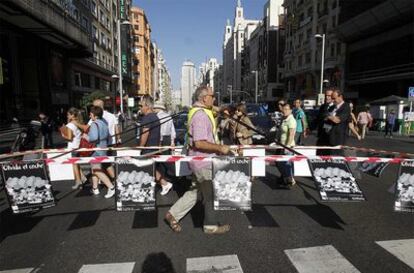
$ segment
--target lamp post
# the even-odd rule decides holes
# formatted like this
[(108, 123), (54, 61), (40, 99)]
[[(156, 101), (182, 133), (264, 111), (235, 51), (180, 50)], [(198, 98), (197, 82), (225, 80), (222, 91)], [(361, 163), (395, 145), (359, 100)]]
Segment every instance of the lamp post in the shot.
[[(321, 63), (321, 71), (320, 84), (320, 88), (319, 97), (322, 97), (323, 95), (323, 86), (324, 68), (324, 61), (325, 43), (325, 34), (315, 34), (314, 38), (315, 37), (317, 39), (321, 38), (322, 40), (322, 46)], [(319, 102), (319, 99), (318, 100)]]
[(117, 21), (117, 34), (118, 42), (117, 40), (118, 48), (118, 72), (119, 84), (120, 104), (120, 109), (122, 114), (124, 113), (123, 104), (123, 82), (122, 67), (121, 48), (121, 25), (131, 25), (131, 23), (130, 22), (126, 20), (122, 22), (121, 22), (119, 18)]
[(257, 105), (258, 99), (258, 71), (256, 70), (252, 71), (251, 72), (255, 74), (255, 102)]

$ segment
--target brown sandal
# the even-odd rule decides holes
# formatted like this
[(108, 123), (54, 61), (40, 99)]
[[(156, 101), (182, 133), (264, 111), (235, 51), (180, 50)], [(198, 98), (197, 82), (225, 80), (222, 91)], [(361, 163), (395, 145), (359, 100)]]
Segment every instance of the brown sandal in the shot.
[(181, 232), (182, 229), (178, 222), (171, 214), (170, 212), (167, 212), (165, 216), (165, 220), (169, 226), (173, 231), (177, 233)]

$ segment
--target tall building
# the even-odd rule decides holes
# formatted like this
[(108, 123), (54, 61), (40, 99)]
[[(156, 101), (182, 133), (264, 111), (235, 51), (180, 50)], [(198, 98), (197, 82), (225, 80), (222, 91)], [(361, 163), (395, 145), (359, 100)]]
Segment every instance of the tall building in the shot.
[(414, 85), (414, 27), (413, 23), (414, 1), (396, 0), (374, 0), (368, 1), (340, 0), (341, 12), (339, 18), (339, 25), (336, 31), (337, 37), (347, 44), (345, 77), (346, 83), (345, 88), (346, 96), (358, 97), (360, 103), (365, 103), (375, 99), (393, 95), (407, 97), (409, 87)]
[[(242, 53), (242, 89), (250, 94), (250, 97), (244, 98), (245, 93), (242, 93), (243, 99), (255, 100), (257, 96), (257, 101), (264, 102), (273, 102), (278, 98), (283, 97), (283, 92), (284, 86), (282, 80), (284, 45), (284, 30), (283, 26), (284, 20), (282, 0), (270, 0), (264, 5), (263, 20), (257, 27), (250, 29), (246, 27), (244, 36), (245, 42), (245, 47)], [(256, 79), (257, 81), (257, 95), (256, 93)]]
[(134, 57), (133, 58), (133, 73), (135, 94), (140, 95), (148, 94), (153, 95), (153, 80), (154, 58), (154, 51), (155, 50), (151, 42), (151, 30), (150, 25), (143, 9), (136, 7), (132, 7), (131, 12), (132, 12), (133, 38), (134, 43), (133, 52)]
[(207, 86), (211, 87), (214, 92), (216, 92), (216, 88), (217, 86), (215, 83), (216, 78), (216, 74), (218, 73), (219, 66), (218, 62), (216, 58), (210, 58), (208, 61), (206, 68), (207, 68), (205, 75), (205, 82)]
[(244, 38), (246, 26), (251, 31), (260, 24), (260, 20), (248, 20), (244, 18), (244, 10), (241, 4), (241, 0), (237, 0), (237, 5), (235, 9), (235, 14), (233, 26), (230, 25), (230, 21), (228, 19), (225, 31), (223, 45), (223, 79), (225, 88), (231, 88), (234, 90), (241, 90), (242, 86), (242, 52), (244, 48)]
[(325, 34), (324, 75), (324, 80), (328, 82), (328, 85), (343, 88), (344, 84), (345, 46), (337, 37), (336, 30), (341, 9), (338, 0), (285, 0), (283, 4), (286, 12), (286, 23), (285, 32), (286, 36), (284, 61), (285, 63), (285, 71), (284, 76), (287, 92), (286, 96), (292, 98), (315, 98), (320, 89), (322, 50), (322, 39), (315, 38), (316, 34)]
[(195, 90), (196, 86), (196, 71), (194, 63), (190, 61), (185, 61), (182, 66), (181, 73), (181, 105), (184, 106), (191, 106), (193, 102), (192, 100), (192, 96)]

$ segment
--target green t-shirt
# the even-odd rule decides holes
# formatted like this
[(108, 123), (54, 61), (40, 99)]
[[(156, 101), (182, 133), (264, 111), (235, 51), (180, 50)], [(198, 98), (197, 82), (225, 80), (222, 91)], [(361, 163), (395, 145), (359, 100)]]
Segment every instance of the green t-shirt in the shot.
[[(280, 137), (281, 144), (285, 145), (289, 144), (287, 142), (288, 139), (289, 129), (293, 129), (296, 130), (296, 128), (297, 124), (295, 119), (292, 114), (283, 120), (281, 127), (281, 139)], [(294, 139), (293, 142), (291, 143), (294, 147), (295, 144)]]

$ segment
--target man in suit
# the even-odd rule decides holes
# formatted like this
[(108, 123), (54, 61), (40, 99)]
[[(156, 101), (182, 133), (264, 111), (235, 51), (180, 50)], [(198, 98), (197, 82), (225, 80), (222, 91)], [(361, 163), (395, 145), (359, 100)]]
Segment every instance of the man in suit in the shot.
[[(317, 122), (318, 126), (317, 131), (317, 139), (316, 146), (330, 146), (329, 141), (329, 129), (331, 128), (330, 121), (326, 120), (335, 107), (332, 97), (333, 90), (331, 88), (325, 91), (325, 103), (320, 106), (319, 111), (317, 118)], [(325, 155), (329, 154), (329, 150), (319, 149), (317, 151), (317, 155)]]
[[(327, 126), (329, 137), (329, 146), (345, 145), (347, 133), (351, 110), (349, 104), (344, 101), (343, 93), (338, 89), (332, 91), (332, 99), (335, 105), (335, 107), (328, 117), (326, 119), (328, 126)], [(332, 127), (329, 129), (329, 125)]]

